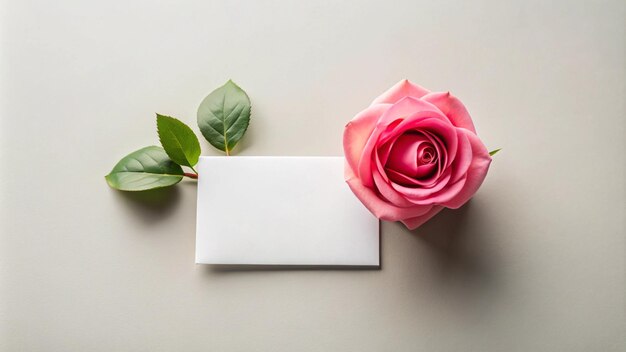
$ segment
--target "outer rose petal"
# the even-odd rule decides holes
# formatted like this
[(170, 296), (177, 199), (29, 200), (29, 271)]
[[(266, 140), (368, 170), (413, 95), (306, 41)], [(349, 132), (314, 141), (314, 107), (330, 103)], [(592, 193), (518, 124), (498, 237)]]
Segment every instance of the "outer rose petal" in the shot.
[(410, 202), (404, 197), (395, 190), (387, 183), (385, 181), (378, 171), (373, 171), (373, 177), (376, 187), (383, 198), (394, 205), (400, 207), (412, 207), (415, 205)]
[(458, 151), (455, 159), (452, 164), (453, 170), (453, 175), (451, 181), (453, 183), (457, 182), (460, 179), (465, 175), (473, 159), (472, 149), (468, 138), (465, 133), (457, 131), (458, 142)]
[(424, 206), (416, 205), (412, 207), (398, 207), (384, 201), (371, 189), (364, 186), (361, 182), (355, 175), (350, 167), (346, 162), (345, 169), (345, 178), (351, 190), (356, 196), (374, 215), (380, 219), (390, 221), (397, 221), (409, 218), (417, 217), (426, 214), (431, 210), (432, 206)]
[(417, 119), (428, 118), (426, 117), (438, 118), (447, 123), (449, 120), (435, 105), (417, 98), (409, 97), (403, 97), (391, 106), (380, 119), (378, 122), (379, 125), (388, 125), (398, 119), (402, 119), (405, 121), (412, 121)]
[(409, 230), (413, 230), (420, 226), (430, 219), (442, 210), (445, 208), (441, 206), (434, 206), (429, 212), (421, 216), (416, 217), (408, 219), (402, 220), (402, 222)]
[(391, 104), (395, 103), (401, 99), (406, 97), (420, 98), (430, 92), (426, 89), (414, 84), (409, 81), (405, 79), (399, 82), (392, 87), (373, 101), (372, 104), (391, 103)]
[(470, 130), (476, 134), (476, 131), (472, 120), (467, 110), (462, 102), (448, 92), (444, 93), (440, 92), (430, 93), (422, 97), (421, 99), (431, 103), (439, 108), (449, 119), (453, 125)]
[(358, 165), (363, 149), (379, 118), (387, 111), (391, 104), (378, 104), (367, 108), (355, 116), (345, 127), (343, 138), (343, 144), (345, 156), (352, 169), (356, 169)]
[(492, 160), (487, 149), (479, 138), (473, 133), (459, 128), (458, 133), (465, 133), (471, 145), (473, 156), (471, 164), (467, 172), (464, 187), (460, 190), (456, 196), (449, 200), (441, 204), (449, 208), (456, 209), (460, 207), (468, 201), (476, 192), (485, 178)]

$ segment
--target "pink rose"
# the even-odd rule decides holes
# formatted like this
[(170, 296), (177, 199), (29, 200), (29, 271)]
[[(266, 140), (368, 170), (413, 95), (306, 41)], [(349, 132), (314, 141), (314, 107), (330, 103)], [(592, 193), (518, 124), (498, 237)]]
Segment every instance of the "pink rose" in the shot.
[(358, 114), (347, 124), (344, 132), (343, 143), (346, 159), (345, 178), (352, 191), (374, 215), (383, 220), (401, 221), (410, 229), (415, 229), (435, 215), (445, 207), (456, 209), (466, 203), (476, 192), (486, 176), (491, 160), (489, 153), (477, 135), (471, 118), (462, 102), (449, 93), (431, 92), (404, 79), (374, 100), (370, 106)]

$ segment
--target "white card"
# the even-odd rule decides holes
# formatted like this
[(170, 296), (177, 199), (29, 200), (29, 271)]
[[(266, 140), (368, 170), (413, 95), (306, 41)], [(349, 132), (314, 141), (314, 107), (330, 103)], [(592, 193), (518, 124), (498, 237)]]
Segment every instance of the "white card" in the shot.
[(344, 161), (343, 157), (201, 157), (197, 167), (199, 175), (197, 209), (196, 263), (209, 264), (309, 265), (379, 266), (379, 222), (351, 192), (343, 177)]

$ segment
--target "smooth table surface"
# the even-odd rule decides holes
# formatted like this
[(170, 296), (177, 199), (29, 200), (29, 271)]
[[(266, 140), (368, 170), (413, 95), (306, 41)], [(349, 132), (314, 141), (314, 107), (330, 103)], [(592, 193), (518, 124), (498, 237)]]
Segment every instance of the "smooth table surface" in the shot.
[[(624, 351), (625, 234), (625, 5), (623, 1), (483, 1), (471, 2), (401, 1), (396, 2), (368, 1), (28, 1), (3, 1), (0, 7), (0, 133), (0, 351)], [(395, 82), (406, 77), (432, 90), (449, 90), (465, 102), (487, 147), (504, 149), (497, 155), (485, 183), (471, 203), (458, 211), (446, 211), (413, 233), (397, 223), (382, 223), (382, 268), (378, 270), (310, 270), (244, 267), (229, 269), (194, 264), (196, 187), (193, 181), (183, 181), (159, 203), (109, 189), (103, 177), (123, 155), (141, 147), (158, 143), (154, 112), (176, 116), (198, 131), (195, 121), (197, 105), (212, 90), (230, 78), (244, 87), (253, 101), (251, 129), (234, 152), (239, 155), (342, 155), (342, 129), (349, 119)], [(201, 141), (204, 155), (218, 155), (207, 142)]]

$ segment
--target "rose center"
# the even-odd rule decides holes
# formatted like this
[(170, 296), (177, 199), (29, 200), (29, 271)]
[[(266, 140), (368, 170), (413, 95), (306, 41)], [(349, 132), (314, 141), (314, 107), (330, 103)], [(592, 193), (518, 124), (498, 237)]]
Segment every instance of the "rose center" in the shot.
[[(407, 184), (407, 179), (423, 180), (429, 178), (436, 172), (440, 157), (438, 148), (428, 136), (418, 131), (412, 131), (403, 134), (398, 137), (387, 152), (388, 157), (383, 157), (385, 167), (388, 176), (398, 183)], [(382, 155), (384, 155), (384, 148)]]
[(435, 163), (437, 158), (436, 152), (434, 147), (429, 143), (425, 143), (418, 148), (417, 157), (418, 165), (421, 165)]

